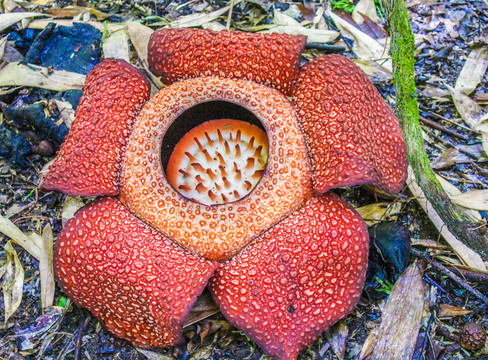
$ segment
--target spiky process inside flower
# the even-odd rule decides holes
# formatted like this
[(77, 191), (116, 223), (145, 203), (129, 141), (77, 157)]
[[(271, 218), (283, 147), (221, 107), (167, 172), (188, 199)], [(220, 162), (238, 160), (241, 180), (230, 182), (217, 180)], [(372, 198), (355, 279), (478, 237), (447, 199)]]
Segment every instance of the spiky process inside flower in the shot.
[(175, 189), (189, 199), (207, 205), (221, 204), (236, 201), (248, 194), (259, 181), (265, 169), (268, 151), (268, 142), (265, 132), (256, 126), (243, 121), (228, 119), (220, 119), (206, 122), (196, 127), (186, 134), (176, 146), (169, 160), (167, 172), (168, 179)]

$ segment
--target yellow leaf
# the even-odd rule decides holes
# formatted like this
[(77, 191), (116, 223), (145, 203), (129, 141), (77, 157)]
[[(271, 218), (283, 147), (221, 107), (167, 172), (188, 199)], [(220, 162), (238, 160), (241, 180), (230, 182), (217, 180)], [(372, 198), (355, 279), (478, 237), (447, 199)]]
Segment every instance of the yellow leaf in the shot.
[(10, 241), (8, 241), (4, 247), (7, 257), (6, 271), (5, 272), (2, 287), (4, 299), (5, 315), (5, 325), (9, 318), (13, 315), (20, 305), (22, 300), (24, 277), (24, 271), (17, 254)]

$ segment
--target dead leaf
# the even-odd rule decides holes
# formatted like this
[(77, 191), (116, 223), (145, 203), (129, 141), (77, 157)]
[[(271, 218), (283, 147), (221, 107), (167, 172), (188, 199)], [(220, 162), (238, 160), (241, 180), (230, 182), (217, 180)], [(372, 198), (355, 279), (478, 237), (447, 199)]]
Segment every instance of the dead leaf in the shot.
[(422, 324), (421, 322), (425, 306), (426, 288), (423, 281), (422, 271), (415, 261), (405, 271), (396, 282), (387, 301), (383, 310), (382, 319), (379, 331), (372, 354), (372, 360), (387, 360), (410, 359), (414, 352), (418, 334)]
[(9, 318), (15, 313), (22, 301), (24, 277), (24, 271), (19, 259), (17, 253), (13, 247), (11, 241), (8, 241), (4, 247), (7, 257), (6, 271), (3, 278), (2, 291), (3, 289), (4, 302), (5, 318), (4, 323), (7, 324)]
[(75, 111), (72, 106), (69, 102), (56, 99), (54, 99), (57, 108), (60, 115), (60, 117), (68, 128), (71, 128), (72, 123), (75, 118)]
[(448, 100), (449, 96), (450, 96), (450, 92), (444, 89), (430, 85), (427, 85), (420, 93), (420, 95), (438, 100), (444, 101)]
[(327, 11), (327, 13), (332, 19), (341, 32), (344, 37), (354, 40), (352, 51), (361, 59), (378, 61), (381, 66), (385, 67), (388, 71), (392, 72), (392, 64), (391, 59), (385, 60), (389, 57), (388, 52), (388, 47), (364, 33), (356, 27), (331, 11)]
[(129, 48), (129, 37), (125, 29), (123, 29), (118, 31), (112, 32), (108, 37), (104, 38), (102, 44), (103, 54), (105, 59), (109, 58), (122, 59), (130, 63)]
[(476, 102), (460, 91), (448, 85), (446, 85), (451, 94), (456, 108), (463, 120), (472, 128), (476, 129), (483, 122), (488, 119), (488, 111), (485, 112)]
[[(462, 194), (461, 190), (458, 189), (458, 188), (442, 177), (438, 175), (436, 175), (437, 179), (440, 183), (444, 190), (452, 200), (452, 197), (455, 196)], [(479, 221), (482, 219), (481, 215), (478, 211), (470, 210), (466, 209), (465, 213), (469, 216), (474, 220)]]
[(488, 211), (488, 190), (473, 190), (457, 195), (451, 196), (452, 201), (456, 204), (469, 209), (473, 209), (483, 211)]
[(426, 198), (424, 193), (415, 180), (415, 176), (411, 167), (409, 165), (408, 172), (407, 185), (415, 198), (419, 203), (429, 217), (431, 221), (438, 230), (460, 259), (467, 265), (479, 271), (488, 271), (480, 255), (460, 241), (447, 229), (447, 227), (430, 203)]
[(378, 62), (371, 60), (357, 59), (353, 59), (353, 62), (361, 68), (367, 75), (371, 79), (376, 83), (387, 82), (392, 78), (392, 72), (388, 70), (384, 67), (378, 64)]
[(44, 228), (41, 240), (41, 255), (39, 259), (40, 282), (41, 286), (41, 304), (42, 310), (52, 306), (54, 299), (55, 285), (53, 269), (53, 233), (50, 225), (49, 224)]
[(375, 5), (374, 0), (360, 0), (356, 5), (352, 14), (352, 19), (358, 24), (362, 24), (365, 18), (369, 19), (374, 23), (378, 24), (379, 20), (377, 14)]
[(149, 70), (147, 54), (147, 50), (150, 37), (154, 31), (150, 28), (139, 23), (134, 21), (126, 22), (126, 30), (131, 42), (135, 49), (145, 69), (152, 81), (159, 88), (165, 87), (164, 86), (157, 76), (156, 76)]
[(102, 33), (106, 31), (112, 32), (124, 29), (124, 25), (123, 24), (103, 22), (105, 23), (94, 21), (82, 21), (78, 20), (56, 19), (50, 19), (48, 20), (35, 20), (29, 23), (28, 28), (42, 30), (51, 22), (52, 22), (59, 26), (73, 26), (74, 23), (83, 23), (88, 24), (94, 27)]
[(75, 213), (82, 207), (86, 204), (79, 198), (81, 197), (66, 196), (63, 206), (62, 212), (61, 215), (63, 228), (69, 220), (74, 217)]
[(349, 330), (343, 321), (342, 321), (333, 327), (331, 332), (328, 337), (333, 351), (335, 355), (339, 360), (343, 360), (345, 355), (347, 339), (348, 338)]
[(94, 8), (77, 6), (68, 6), (63, 8), (53, 8), (45, 10), (45, 13), (52, 15), (57, 17), (72, 18), (76, 17), (84, 13), (88, 13), (96, 17), (98, 21), (102, 21), (112, 16), (112, 14), (108, 14), (98, 10)]
[[(162, 22), (150, 24), (153, 26), (159, 26), (180, 27), (194, 27), (201, 26), (205, 24), (213, 21), (217, 19), (221, 16), (225, 14), (230, 10), (230, 6), (226, 6), (222, 8), (208, 13), (196, 13), (179, 17), (178, 19), (170, 23), (166, 23)], [(243, 0), (238, 0), (234, 2), (234, 6), (235, 6)]]
[(270, 29), (266, 31), (262, 31), (262, 33), (281, 33), (293, 35), (302, 35), (307, 36), (307, 43), (325, 43), (332, 42), (337, 39), (341, 35), (338, 32), (330, 30), (326, 30), (307, 28), (299, 25), (297, 26), (277, 26)]
[(185, 328), (200, 321), (213, 315), (219, 312), (219, 310), (208, 291), (205, 291), (198, 297), (196, 302), (192, 308), (184, 323), (183, 328)]
[(439, 307), (438, 317), (443, 318), (443, 317), (447, 317), (462, 316), (470, 314), (473, 311), (446, 304), (440, 304)]
[(477, 49), (472, 50), (467, 59), (458, 77), (455, 85), (455, 89), (467, 95), (474, 91), (481, 82), (488, 67), (488, 47), (482, 47)]
[(25, 19), (29, 18), (45, 16), (44, 14), (32, 12), (14, 12), (12, 13), (8, 13), (0, 14), (0, 31), (2, 31), (11, 26)]
[(13, 223), (7, 218), (0, 215), (0, 232), (2, 233), (11, 239), (16, 243), (21, 246), (33, 256), (38, 260), (39, 260), (41, 252), (40, 244), (30, 237), (26, 235)]
[(470, 163), (474, 160), (463, 153), (454, 148), (449, 148), (431, 162), (432, 167), (435, 169), (440, 169), (454, 165), (459, 164)]
[(18, 63), (10, 63), (1, 69), (0, 74), (0, 86), (18, 86), (37, 87), (57, 91), (64, 91), (72, 89), (81, 89), (85, 80), (85, 75), (71, 72), (54, 70), (50, 70), (47, 68), (30, 64), (23, 64), (16, 62)]
[(145, 356), (147, 359), (152, 360), (174, 360), (174, 357), (158, 353), (157, 352), (145, 349), (139, 348), (136, 347), (136, 350)]
[(355, 209), (360, 215), (367, 224), (368, 226), (373, 225), (380, 221), (390, 220), (394, 220), (401, 209), (402, 205), (400, 202), (395, 202), (391, 203), (385, 202), (377, 203), (364, 206)]

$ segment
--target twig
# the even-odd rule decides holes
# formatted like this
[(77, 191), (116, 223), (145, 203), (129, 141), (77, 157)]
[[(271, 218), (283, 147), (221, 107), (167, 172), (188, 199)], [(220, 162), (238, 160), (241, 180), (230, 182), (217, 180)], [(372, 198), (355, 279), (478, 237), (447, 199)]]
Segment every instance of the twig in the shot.
[(464, 288), (486, 304), (488, 305), (488, 297), (483, 294), (471, 286), (469, 284), (446, 267), (440, 263), (434, 260), (428, 255), (412, 247), (411, 252), (413, 255), (426, 261), (434, 268), (444, 274)]
[(84, 310), (80, 309), (81, 316), (79, 321), (77, 334), (76, 336), (75, 345), (74, 360), (80, 360), (81, 346), (83, 331), (85, 326), (86, 318), (86, 314)]
[(452, 136), (454, 136), (463, 140), (464, 141), (468, 141), (469, 139), (470, 138), (453, 130), (447, 128), (433, 121), (420, 116), (420, 120), (425, 124), (432, 128), (434, 128)]

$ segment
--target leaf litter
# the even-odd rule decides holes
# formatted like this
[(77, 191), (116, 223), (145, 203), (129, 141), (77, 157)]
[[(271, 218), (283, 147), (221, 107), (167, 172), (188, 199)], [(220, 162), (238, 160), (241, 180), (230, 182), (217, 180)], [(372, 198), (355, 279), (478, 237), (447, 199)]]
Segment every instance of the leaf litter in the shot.
[[(0, 159), (0, 186), (4, 188), (3, 214), (15, 205), (18, 210), (10, 213), (11, 219), (0, 217), (0, 227), (5, 234), (4, 252), (0, 254), (0, 273), (8, 298), (3, 300), (5, 329), (0, 334), (0, 347), (11, 354), (30, 354), (38, 357), (73, 356), (77, 336), (89, 357), (109, 356), (127, 358), (177, 359), (189, 352), (196, 358), (224, 358), (261, 359), (260, 351), (220, 316), (208, 295), (199, 299), (189, 318), (185, 331), (187, 343), (175, 348), (162, 351), (135, 349), (109, 335), (86, 313), (72, 310), (71, 305), (55, 306), (63, 302), (63, 294), (55, 289), (52, 274), (52, 245), (62, 225), (84, 202), (77, 199), (48, 193), (32, 201), (29, 186), (38, 184), (40, 171), (50, 159), (35, 154), (30, 156), (31, 166), (21, 176), (15, 165)], [(384, 96), (394, 106), (388, 45), (384, 20), (372, 0), (355, 1), (355, 11), (350, 13), (310, 2), (304, 4), (261, 1), (235, 1), (229, 6), (212, 1), (170, 2), (143, 2), (133, 5), (125, 1), (91, 3), (48, 0), (38, 0), (28, 3), (11, 1), (0, 16), (0, 28), (4, 36), (0, 47), (5, 62), (7, 49), (15, 49), (15, 43), (6, 37), (13, 28), (22, 31), (37, 31), (53, 21), (59, 25), (70, 26), (75, 22), (89, 23), (104, 34), (103, 49), (105, 55), (128, 59), (147, 70), (155, 91), (163, 85), (148, 71), (146, 45), (152, 30), (161, 26), (201, 26), (205, 28), (220, 29), (230, 26), (241, 30), (276, 31), (309, 35), (305, 58), (310, 59), (336, 45), (350, 50), (346, 53), (371, 77)], [(488, 78), (486, 73), (488, 33), (485, 28), (476, 28), (476, 23), (487, 24), (488, 3), (470, 1), (465, 2), (416, 0), (407, 2), (417, 43), (419, 101), (422, 116), (436, 123), (436, 129), (423, 124), (429, 157), (443, 162), (438, 168), (445, 189), (456, 203), (466, 207), (466, 213), (484, 223), (488, 184), (486, 167), (488, 140), (486, 98)], [(432, 311), (423, 302), (427, 291), (443, 316), (436, 325), (455, 328), (467, 320), (486, 321), (486, 308), (462, 289), (420, 262), (413, 262), (393, 287), (386, 304), (382, 306), (366, 300), (330, 334), (326, 334), (310, 348), (301, 353), (300, 359), (350, 359), (370, 353), (370, 358), (385, 359), (394, 355), (415, 360), (414, 349), (436, 359), (440, 348), (450, 349), (423, 318)], [(393, 198), (368, 188), (339, 190), (371, 224), (388, 221), (403, 223), (408, 226), (413, 244), (456, 271), (456, 266), (472, 272), (486, 272), (486, 265), (477, 254), (452, 236), (410, 181), (412, 193)], [(36, 94), (35, 88), (64, 91), (81, 88), (85, 76), (7, 60), (0, 72), (1, 102), (12, 96)], [(72, 120), (74, 107), (65, 100), (56, 99), (60, 119), (68, 124)], [(435, 346), (425, 348), (415, 342), (427, 337)], [(448, 353), (446, 358), (465, 356), (463, 352)], [(440, 128), (461, 134), (458, 139)], [(424, 216), (417, 203), (427, 210)], [(53, 14), (57, 18), (39, 19)], [(376, 318), (372, 323), (365, 316)]]

